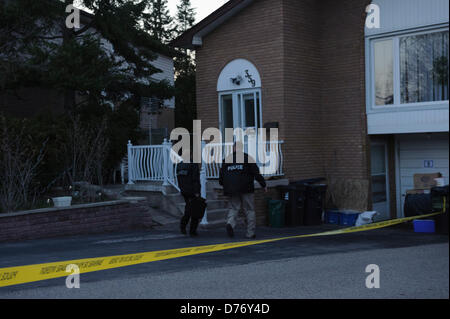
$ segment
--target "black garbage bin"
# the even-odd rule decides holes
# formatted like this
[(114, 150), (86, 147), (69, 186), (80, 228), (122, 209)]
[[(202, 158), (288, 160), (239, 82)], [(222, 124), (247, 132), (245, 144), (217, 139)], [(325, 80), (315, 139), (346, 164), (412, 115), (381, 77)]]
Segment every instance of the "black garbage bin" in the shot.
[(404, 205), (404, 216), (407, 217), (417, 216), (419, 215), (431, 213), (433, 212), (431, 194), (407, 194), (405, 198)]
[(296, 185), (289, 185), (287, 186), (280, 186), (279, 188), (281, 195), (281, 199), (285, 201), (285, 226), (295, 226), (302, 225), (304, 208), (304, 193), (301, 188), (296, 187)]
[(445, 186), (439, 187), (433, 187), (431, 190), (432, 209), (436, 212), (444, 211), (444, 210), (448, 212), (449, 204), (449, 185)]
[(436, 229), (438, 233), (447, 234), (449, 233), (449, 217), (448, 219), (449, 213), (449, 185), (441, 187), (435, 187), (431, 189), (431, 196), (432, 208), (434, 212), (445, 212), (436, 216), (435, 217)]
[(304, 225), (318, 225), (322, 224), (322, 216), (324, 209), (325, 205), (325, 201), (327, 186), (326, 184), (305, 184), (306, 192), (305, 210), (304, 217)]
[(304, 225), (305, 214), (306, 202), (306, 186), (304, 185), (296, 184), (296, 189), (298, 196), (296, 201), (297, 213), (299, 217), (299, 225)]

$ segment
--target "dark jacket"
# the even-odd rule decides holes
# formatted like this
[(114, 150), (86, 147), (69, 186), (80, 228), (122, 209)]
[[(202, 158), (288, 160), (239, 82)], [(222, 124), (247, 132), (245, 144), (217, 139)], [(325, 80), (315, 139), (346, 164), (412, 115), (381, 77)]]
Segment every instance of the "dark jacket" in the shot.
[(224, 192), (225, 195), (230, 196), (238, 194), (254, 193), (254, 180), (256, 179), (263, 188), (267, 186), (262, 175), (260, 174), (258, 166), (254, 163), (249, 163), (249, 158), (248, 154), (244, 153), (244, 163), (236, 163), (236, 152), (229, 156), (233, 156), (232, 163), (226, 163), (228, 160), (224, 160), (220, 171), (219, 184), (223, 186)]
[(182, 163), (177, 164), (177, 174), (178, 184), (180, 188), (182, 194), (188, 196), (193, 196), (200, 193), (201, 188), (200, 181), (200, 173), (198, 164), (192, 163)]

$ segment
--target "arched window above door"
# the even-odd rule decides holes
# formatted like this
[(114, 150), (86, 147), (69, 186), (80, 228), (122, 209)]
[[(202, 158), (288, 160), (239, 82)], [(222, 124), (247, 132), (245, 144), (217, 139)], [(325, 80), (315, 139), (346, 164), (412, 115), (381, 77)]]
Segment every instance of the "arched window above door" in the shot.
[(244, 89), (250, 89), (261, 88), (261, 80), (260, 75), (256, 67), (252, 63), (247, 60), (243, 59), (235, 59), (226, 65), (221, 72), (218, 79), (217, 86), (217, 91), (221, 92), (224, 91), (230, 91)]
[(220, 74), (217, 84), (217, 88), (219, 99), (219, 120), (222, 133), (225, 134), (225, 128), (241, 128), (256, 138), (257, 136), (257, 129), (262, 127), (262, 109), (261, 80), (260, 75), (256, 67), (250, 61), (243, 59), (236, 59), (226, 65)]

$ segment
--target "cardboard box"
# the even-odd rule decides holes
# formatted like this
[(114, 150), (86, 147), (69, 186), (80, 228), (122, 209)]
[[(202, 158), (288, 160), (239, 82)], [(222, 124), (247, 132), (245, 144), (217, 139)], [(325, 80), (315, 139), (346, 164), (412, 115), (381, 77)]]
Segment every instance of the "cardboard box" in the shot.
[(435, 173), (431, 174), (414, 174), (414, 188), (417, 190), (421, 190), (430, 189), (433, 187), (437, 186), (437, 181), (436, 183), (435, 178), (439, 178), (442, 176), (441, 173)]

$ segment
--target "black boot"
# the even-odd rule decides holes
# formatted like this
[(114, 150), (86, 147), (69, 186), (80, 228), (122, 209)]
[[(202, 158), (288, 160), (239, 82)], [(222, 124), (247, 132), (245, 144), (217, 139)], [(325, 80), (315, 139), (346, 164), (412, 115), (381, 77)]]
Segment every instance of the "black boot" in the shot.
[(233, 227), (229, 224), (226, 225), (226, 230), (228, 235), (230, 238), (234, 237), (234, 232)]
[(197, 229), (199, 222), (199, 220), (197, 219), (191, 219), (190, 230), (190, 236), (194, 237), (198, 236)]
[(181, 233), (186, 235), (187, 234), (186, 227), (189, 220), (189, 218), (185, 216), (183, 216), (180, 223), (180, 229)]

